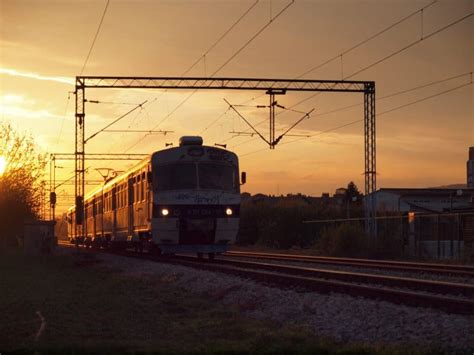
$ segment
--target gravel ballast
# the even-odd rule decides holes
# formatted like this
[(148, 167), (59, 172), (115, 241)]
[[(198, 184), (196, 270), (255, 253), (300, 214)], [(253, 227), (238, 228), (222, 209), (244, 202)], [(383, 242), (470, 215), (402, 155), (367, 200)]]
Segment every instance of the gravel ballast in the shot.
[(469, 352), (474, 351), (474, 316), (454, 315), (431, 309), (411, 307), (339, 294), (321, 294), (314, 292), (301, 292), (264, 285), (251, 280), (221, 273), (199, 270), (184, 266), (161, 263), (107, 254), (96, 254), (102, 261), (102, 265), (124, 272), (130, 276), (145, 278), (151, 282), (155, 279), (173, 284), (173, 286), (206, 295), (212, 299), (234, 308), (245, 316), (257, 319), (270, 320), (280, 324), (294, 324), (308, 327), (313, 330), (316, 336), (331, 337), (340, 342), (373, 345), (418, 346), (446, 351), (461, 350)]

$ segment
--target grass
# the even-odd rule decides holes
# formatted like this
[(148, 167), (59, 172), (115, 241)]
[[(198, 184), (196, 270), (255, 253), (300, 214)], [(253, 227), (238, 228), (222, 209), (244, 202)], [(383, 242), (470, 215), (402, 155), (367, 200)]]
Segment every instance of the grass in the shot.
[[(109, 269), (92, 259), (85, 263), (76, 256), (53, 256), (27, 257), (17, 252), (10, 252), (0, 256), (0, 353), (6, 351), (38, 351), (75, 352), (92, 351), (107, 352), (128, 351), (139, 352), (156, 351), (169, 353), (196, 352), (214, 353), (219, 352), (284, 353), (288, 352), (329, 353), (338, 352), (358, 354), (374, 353), (377, 349), (339, 344), (327, 339), (321, 339), (303, 327), (281, 327), (272, 323), (246, 319), (236, 308), (226, 307), (203, 295), (197, 295), (175, 288), (169, 280), (140, 279)], [(37, 311), (45, 318), (46, 326), (39, 339), (35, 339), (41, 324)]]

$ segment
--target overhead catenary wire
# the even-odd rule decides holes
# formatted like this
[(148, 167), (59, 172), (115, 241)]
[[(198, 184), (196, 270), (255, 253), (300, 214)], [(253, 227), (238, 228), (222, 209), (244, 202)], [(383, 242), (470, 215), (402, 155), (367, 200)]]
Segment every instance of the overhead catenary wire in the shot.
[[(248, 40), (230, 57), (217, 69), (210, 75), (210, 79), (211, 78), (226, 66), (243, 50), (249, 45), (266, 29), (292, 5), (296, 0), (291, 0), (279, 13), (272, 18), (261, 28)], [(170, 117), (181, 107), (196, 93), (197, 89), (195, 89), (186, 97), (169, 113), (161, 120), (159, 121), (157, 125), (152, 128), (153, 130), (156, 129), (165, 121)], [(141, 139), (125, 150), (127, 151), (134, 147), (140, 143)], [(245, 12), (248, 14), (249, 10)]]
[(93, 134), (86, 139), (84, 140), (84, 144), (88, 142), (91, 139), (96, 136), (100, 133), (105, 131), (106, 129), (119, 121), (125, 117), (139, 108), (143, 108), (141, 107), (149, 101), (147, 100), (146, 100), (141, 103), (137, 105), (137, 106), (130, 110), (126, 113), (122, 115), (106, 126)]
[[(422, 12), (433, 5), (438, 1), (435, 0), (417, 10), (405, 16), (401, 19), (393, 23), (381, 30), (354, 45), (340, 53), (313, 67), (294, 78), (297, 79), (301, 78), (314, 71), (339, 58), (341, 59), (341, 67), (342, 65), (342, 58), (343, 56), (360, 47), (372, 40), (403, 23), (417, 14)], [(316, 93), (296, 104), (290, 107), (295, 107), (300, 104), (320, 94)], [(264, 94), (257, 97), (261, 97), (265, 95)], [(343, 74), (341, 77), (344, 78)], [(233, 137), (229, 138), (232, 139)]]
[(240, 23), (242, 19), (246, 17), (249, 12), (258, 4), (260, 0), (256, 0), (225, 32), (204, 52), (204, 54), (199, 57), (190, 67), (181, 74), (181, 76), (184, 76), (196, 66), (201, 60), (205, 60), (205, 58), (223, 39)]
[[(83, 74), (89, 59), (94, 47), (99, 34), (102, 27), (103, 22), (109, 6), (110, 0), (106, 0), (106, 4), (104, 9), (95, 34), (86, 57), (80, 72), (80, 77)], [(61, 122), (60, 129), (56, 143), (56, 148), (59, 143), (61, 137), (65, 119), (66, 117), (69, 105), (70, 97), (70, 93), (68, 93), (68, 96), (65, 111), (63, 118)]]
[[(411, 106), (424, 101), (455, 91), (473, 84), (471, 80), (469, 83), (462, 84), (457, 86), (423, 98), (389, 109), (378, 114), (377, 113), (377, 117), (399, 110), (406, 107)], [(364, 119), (359, 119), (344, 124), (342, 125), (325, 130), (312, 135), (310, 137), (306, 138), (295, 139), (294, 141), (283, 143), (281, 145), (291, 144), (297, 142), (318, 136), (356, 124), (364, 121)], [(259, 152), (268, 150), (265, 148), (238, 155), (242, 157), (258, 153)]]
[[(416, 40), (401, 48), (366, 66), (362, 68), (343, 78), (343, 80), (350, 79), (359, 74), (387, 60), (403, 52), (424, 41), (450, 28), (471, 17), (474, 13), (470, 13), (446, 25), (439, 29), (434, 31), (420, 39)], [(322, 93), (320, 92), (313, 94), (291, 106), (291, 108), (298, 106), (303, 103), (315, 97)]]
[(474, 14), (472, 13), (466, 15), (431, 33), (419, 39), (414, 41), (398, 50), (395, 51), (390, 54), (359, 70), (353, 73), (345, 78), (343, 79), (349, 79), (364, 71), (368, 70), (374, 66), (379, 64), (384, 61), (391, 58), (396, 55), (399, 54), (421, 42), (426, 40), (434, 36), (467, 19), (471, 17)]
[[(236, 27), (250, 12), (254, 7), (258, 4), (259, 0), (257, 0), (248, 8), (244, 12), (208, 49), (186, 70), (182, 73), (181, 77), (185, 75), (191, 70), (204, 58)], [(166, 115), (163, 119), (159, 121), (157, 125), (152, 128), (153, 129), (157, 128), (166, 120), (170, 117), (183, 105), (192, 97), (197, 90), (195, 89), (176, 106), (175, 106), (173, 110)], [(128, 147), (125, 151), (127, 151), (139, 144), (144, 137), (142, 137), (136, 142), (132, 145)], [(166, 92), (167, 90), (163, 91)]]
[(428, 8), (435, 4), (438, 0), (435, 0), (417, 10), (407, 15), (401, 19), (391, 24), (380, 31), (372, 35), (361, 41), (349, 48), (340, 53), (313, 67), (301, 74), (294, 79), (299, 79), (316, 70), (335, 60), (343, 57), (343, 56), (360, 47), (372, 40), (378, 37), (401, 24), (419, 13), (421, 13)]
[(261, 133), (257, 131), (251, 123), (242, 115), (225, 99), (223, 100), (228, 104), (230, 109), (231, 109), (241, 118), (242, 118), (247, 125), (263, 140), (268, 144), (271, 144)]
[[(209, 76), (212, 78), (226, 66), (243, 50), (247, 47), (262, 33), (281, 15), (293, 4), (295, 0), (291, 0), (291, 2), (286, 5), (280, 12), (271, 19), (262, 27), (248, 40), (233, 54), (220, 66)], [(167, 119), (175, 112), (197, 92), (197, 88), (194, 91), (175, 107), (175, 109), (163, 119), (161, 120), (155, 128), (156, 128)]]
[[(379, 97), (376, 99), (379, 101), (397, 96), (418, 90), (432, 86), (463, 77), (468, 75), (472, 75), (472, 72), (465, 72), (467, 73), (460, 74), (446, 78), (424, 84), (414, 87), (406, 89), (396, 92)], [(352, 108), (362, 106), (364, 103), (357, 103), (341, 107), (331, 110), (314, 115), (315, 118), (342, 111)], [(256, 126), (259, 124), (255, 125)]]
[(64, 124), (67, 114), (69, 106), (70, 100), (70, 96), (71, 92), (68, 92), (68, 95), (64, 112), (63, 116), (61, 120), (61, 123), (59, 132), (58, 137), (55, 145), (56, 147), (56, 149), (59, 144), (62, 134)]
[(99, 24), (92, 42), (85, 60), (81, 70), (79, 76), (82, 76), (89, 59), (99, 34), (106, 14), (109, 6), (110, 0), (107, 0), (106, 5), (103, 11)]
[[(407, 50), (423, 41), (428, 39), (471, 17), (474, 13), (470, 13), (466, 15), (430, 33), (430, 34), (421, 36), (420, 38), (397, 50), (374, 62), (370, 64), (343, 78), (344, 80), (349, 79), (395, 56)], [(320, 91), (298, 102), (290, 107), (291, 108), (295, 107), (311, 99), (320, 94)], [(412, 16), (416, 13), (434, 4), (437, 1), (434, 1), (416, 12), (409, 15), (404, 19), (406, 19)], [(387, 30), (404, 21), (403, 19), (395, 24), (390, 26), (385, 30)], [(357, 48), (357, 45), (352, 48), (354, 49)], [(337, 55), (333, 60), (338, 57)], [(370, 36), (375, 38), (375, 36)]]
[[(403, 23), (414, 16), (419, 13), (423, 14), (423, 11), (435, 4), (438, 0), (435, 0), (417, 10), (405, 16), (401, 19), (393, 23), (381, 30), (354, 45), (340, 53), (317, 65), (311, 68), (305, 72), (297, 76), (295, 79), (301, 78), (310, 73), (339, 58), (341, 59), (341, 71), (342, 69), (342, 57), (345, 55), (371, 41), (392, 29)], [(320, 91), (304, 99), (288, 108), (290, 109), (299, 105), (304, 102), (309, 100), (320, 94)], [(345, 76), (341, 75), (343, 81)], [(228, 139), (234, 138), (234, 135)], [(423, 31), (421, 37), (423, 39)], [(256, 98), (263, 96), (265, 95), (261, 95)], [(276, 114), (278, 115), (282, 113), (282, 112)], [(260, 123), (256, 125), (257, 127)]]
[(244, 49), (250, 44), (252, 43), (255, 38), (256, 38), (262, 33), (279, 17), (295, 2), (295, 0), (291, 0), (291, 2), (289, 3), (272, 18), (261, 28), (246, 42), (229, 58), (219, 67), (216, 69), (210, 77), (212, 77), (218, 73), (220, 71), (238, 55)]

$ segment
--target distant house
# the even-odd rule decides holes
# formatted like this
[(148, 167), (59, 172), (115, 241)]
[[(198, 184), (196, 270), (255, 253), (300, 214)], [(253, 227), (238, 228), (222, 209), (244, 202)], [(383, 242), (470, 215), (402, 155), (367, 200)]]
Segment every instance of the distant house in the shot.
[(456, 211), (456, 212), (464, 210), (474, 209), (474, 189), (470, 188), (464, 188), (460, 189), (452, 188), (382, 188), (375, 192), (376, 200), (376, 205), (377, 211), (410, 212), (423, 212), (434, 213)]

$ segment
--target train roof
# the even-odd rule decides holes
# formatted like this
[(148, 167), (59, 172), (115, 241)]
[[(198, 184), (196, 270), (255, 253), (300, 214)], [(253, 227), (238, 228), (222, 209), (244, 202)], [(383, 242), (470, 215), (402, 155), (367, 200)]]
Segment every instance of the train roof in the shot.
[[(233, 152), (219, 147), (202, 145), (202, 138), (198, 136), (186, 136), (180, 138), (180, 145), (177, 147), (171, 147), (154, 152), (132, 167), (125, 172), (115, 177), (108, 181), (103, 185), (95, 189), (89, 193), (84, 197), (84, 202), (93, 196), (98, 192), (107, 189), (124, 180), (134, 171), (139, 169), (150, 163), (154, 156), (158, 155), (167, 154), (167, 153), (171, 154), (179, 151), (185, 149), (192, 147), (210, 148), (214, 151), (219, 151), (228, 154), (237, 158), (237, 155)], [(73, 206), (68, 209), (68, 212), (74, 210), (76, 206)]]

